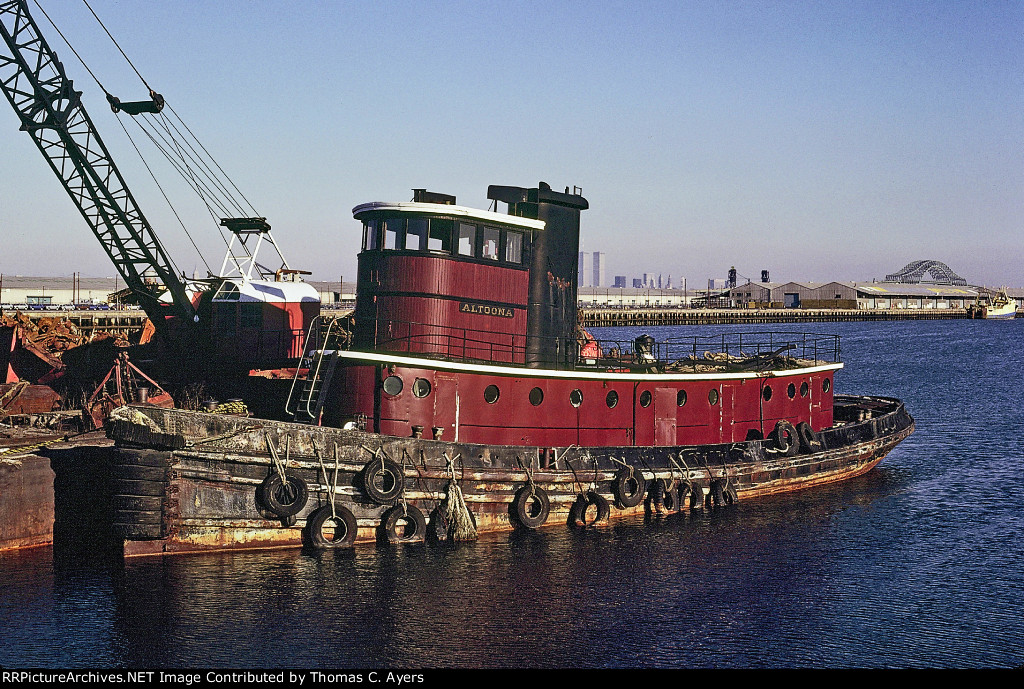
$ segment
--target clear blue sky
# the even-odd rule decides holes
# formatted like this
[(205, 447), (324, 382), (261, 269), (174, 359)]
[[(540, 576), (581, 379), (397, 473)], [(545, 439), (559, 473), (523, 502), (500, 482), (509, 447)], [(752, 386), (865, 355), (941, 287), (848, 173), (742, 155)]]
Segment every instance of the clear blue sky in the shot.
[[(974, 284), (1024, 286), (1024, 4), (1020, 2), (339, 2), (90, 0), (144, 77), (169, 101), (270, 223), (290, 262), (323, 281), (354, 277), (359, 232), (350, 210), (364, 201), (409, 201), (414, 187), (458, 195), (459, 204), (485, 208), (487, 184), (579, 186), (591, 203), (583, 221), (584, 249), (607, 253), (608, 276), (658, 272), (697, 286), (731, 267), (756, 280), (765, 268), (775, 280), (871, 280), (921, 258), (942, 260)], [(0, 108), (0, 273), (32, 275), (113, 275), (112, 266), (5, 102)], [(134, 154), (97, 87), (41, 16), (42, 29), (84, 95), (87, 108), (180, 270), (205, 270)], [(139, 82), (79, 0), (42, 3), (109, 90), (129, 101), (145, 96)], [(174, 194), (211, 265), (219, 266), (224, 249), (207, 214), (182, 190)]]

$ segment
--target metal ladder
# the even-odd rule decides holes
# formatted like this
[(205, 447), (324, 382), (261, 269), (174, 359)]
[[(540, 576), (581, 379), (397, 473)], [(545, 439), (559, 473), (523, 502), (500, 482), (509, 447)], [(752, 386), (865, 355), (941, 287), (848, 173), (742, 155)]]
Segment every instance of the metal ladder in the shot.
[[(337, 317), (316, 316), (312, 321), (306, 335), (303, 352), (286, 401), (285, 412), (298, 423), (314, 424), (318, 423), (325, 403), (329, 386), (339, 359), (340, 337), (342, 327)], [(300, 379), (298, 370), (306, 367), (308, 371), (306, 378)], [(335, 347), (330, 348), (333, 337)]]

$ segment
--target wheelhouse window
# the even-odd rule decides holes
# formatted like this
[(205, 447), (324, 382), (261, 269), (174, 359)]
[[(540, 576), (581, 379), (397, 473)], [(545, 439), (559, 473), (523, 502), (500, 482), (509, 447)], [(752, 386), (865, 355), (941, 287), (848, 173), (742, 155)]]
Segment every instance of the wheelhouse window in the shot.
[(451, 252), (452, 237), (454, 230), (454, 221), (450, 219), (438, 218), (431, 218), (429, 224), (429, 234), (427, 248), (430, 251), (436, 251)]
[(523, 238), (523, 233), (512, 231), (507, 231), (506, 235), (505, 254), (505, 261), (518, 264), (522, 262)]
[(465, 223), (459, 223), (458, 255), (475, 256), (477, 229), (476, 225)]
[(377, 219), (369, 219), (364, 222), (364, 227), (363, 246), (364, 250), (376, 250), (379, 245), (379, 241), (378, 228), (379, 224)]
[(404, 246), (406, 250), (420, 251), (425, 249), (427, 244), (428, 222), (428, 218), (409, 218), (406, 230)]
[(482, 256), (484, 259), (495, 260), (499, 260), (499, 253), (500, 231), (498, 228), (484, 226), (483, 229)]
[(383, 244), (383, 250), (394, 250), (399, 248), (400, 237), (404, 230), (405, 220), (398, 218), (388, 218), (384, 221)]
[(479, 260), (492, 261), (522, 266), (529, 252), (530, 234), (524, 231), (460, 221), (452, 218), (437, 217), (408, 216), (404, 217), (379, 217), (363, 220), (362, 250), (369, 251), (378, 250), (447, 253)]

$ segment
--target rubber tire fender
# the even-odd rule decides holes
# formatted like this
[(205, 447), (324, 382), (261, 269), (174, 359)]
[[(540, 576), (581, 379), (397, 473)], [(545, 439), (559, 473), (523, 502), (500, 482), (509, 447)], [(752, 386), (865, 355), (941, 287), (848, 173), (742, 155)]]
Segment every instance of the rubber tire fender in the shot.
[[(581, 528), (585, 528), (600, 522), (607, 521), (610, 516), (610, 504), (606, 499), (594, 490), (590, 490), (585, 493), (581, 493), (570, 508), (569, 521), (570, 525)], [(587, 521), (587, 512), (592, 505), (598, 510), (596, 516), (592, 521)]]
[(334, 510), (336, 526), (334, 538), (327, 539), (322, 531), (325, 523), (332, 519), (332, 509), (330, 505), (325, 505), (313, 511), (306, 520), (305, 536), (309, 545), (319, 550), (341, 548), (352, 548), (355, 543), (358, 527), (355, 517), (351, 511), (342, 505), (335, 505)]
[(404, 475), (400, 466), (392, 460), (381, 457), (376, 457), (368, 462), (364, 467), (361, 473), (363, 489), (370, 498), (376, 502), (383, 505), (391, 504), (402, 494), (404, 487)]
[[(529, 529), (536, 529), (545, 523), (550, 513), (550, 500), (545, 490), (533, 485), (532, 494), (530, 485), (525, 485), (517, 491), (511, 505), (512, 511), (516, 524)], [(540, 508), (534, 512), (534, 507)]]
[(738, 502), (738, 494), (736, 488), (730, 483), (723, 489), (723, 494), (725, 501), (726, 505), (732, 505)]
[(663, 498), (663, 504), (666, 510), (671, 511), (678, 511), (682, 502), (679, 493), (679, 488), (674, 480), (670, 479), (662, 479), (664, 493)]
[[(620, 509), (634, 507), (642, 503), (647, 490), (647, 484), (640, 470), (632, 467), (625, 467), (618, 472), (613, 480), (612, 486), (617, 505)], [(631, 482), (636, 484), (635, 492), (630, 491)]]
[(711, 483), (711, 496), (714, 507), (721, 507), (725, 506), (725, 499), (723, 486), (723, 482), (716, 480)]
[(800, 441), (801, 449), (805, 452), (810, 454), (819, 451), (823, 448), (821, 441), (817, 439), (816, 435), (808, 422), (801, 422), (795, 427)]
[(787, 420), (780, 420), (775, 426), (771, 434), (771, 437), (777, 449), (787, 456), (794, 456), (799, 451), (800, 445), (799, 437), (795, 428), (791, 422)]
[(308, 500), (308, 488), (304, 480), (290, 472), (285, 471), (285, 477), (289, 483), (287, 487), (283, 484), (280, 475), (274, 470), (262, 483), (257, 489), (257, 500), (265, 509), (283, 519), (296, 515), (304, 508)]
[[(421, 543), (425, 541), (427, 534), (427, 521), (421, 510), (414, 506), (406, 504), (404, 511), (402, 505), (397, 505), (386, 511), (381, 520), (381, 526), (390, 544), (414, 543)], [(402, 529), (399, 523), (403, 518), (406, 522), (406, 529), (412, 527), (412, 533)]]

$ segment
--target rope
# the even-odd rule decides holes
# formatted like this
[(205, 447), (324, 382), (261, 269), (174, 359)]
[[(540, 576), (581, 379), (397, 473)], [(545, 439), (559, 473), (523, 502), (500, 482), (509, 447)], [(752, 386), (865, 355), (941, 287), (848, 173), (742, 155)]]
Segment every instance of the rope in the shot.
[(533, 475), (533, 463), (532, 458), (529, 466), (526, 466), (519, 455), (516, 455), (517, 462), (527, 475), (528, 484), (530, 488), (530, 497), (534, 497), (536, 494), (536, 488)]
[(461, 454), (452, 459), (445, 451), (444, 455), (450, 476), (446, 497), (440, 508), (442, 517), (448, 526), (449, 538), (455, 541), (470, 541), (476, 539), (477, 533), (463, 495), (455, 477), (454, 465), (455, 459), (461, 459)]
[(331, 509), (332, 519), (336, 519), (335, 498), (336, 494), (340, 460), (339, 459), (337, 443), (333, 444), (335, 464), (333, 478), (328, 487), (328, 479), (325, 465), (318, 447), (315, 441), (312, 441), (315, 456), (317, 457), (322, 474), (324, 487), (330, 489), (329, 501)]
[(277, 471), (283, 485), (288, 485), (287, 479), (285, 473), (285, 468), (280, 459), (269, 433), (265, 433), (265, 437), (268, 445), (274, 467)]
[(196, 440), (187, 444), (190, 446), (201, 445), (232, 437), (255, 430), (262, 430), (264, 426), (257, 426), (253, 428), (236, 429), (226, 433)]
[[(686, 469), (684, 476), (686, 482), (692, 496), (694, 493), (694, 486), (692, 481), (689, 476), (690, 469), (685, 460), (683, 456), (683, 452), (681, 450), (678, 454), (679, 461), (681, 462)], [(669, 454), (669, 458), (672, 463), (677, 466), (675, 460), (672, 459), (671, 454)]]

